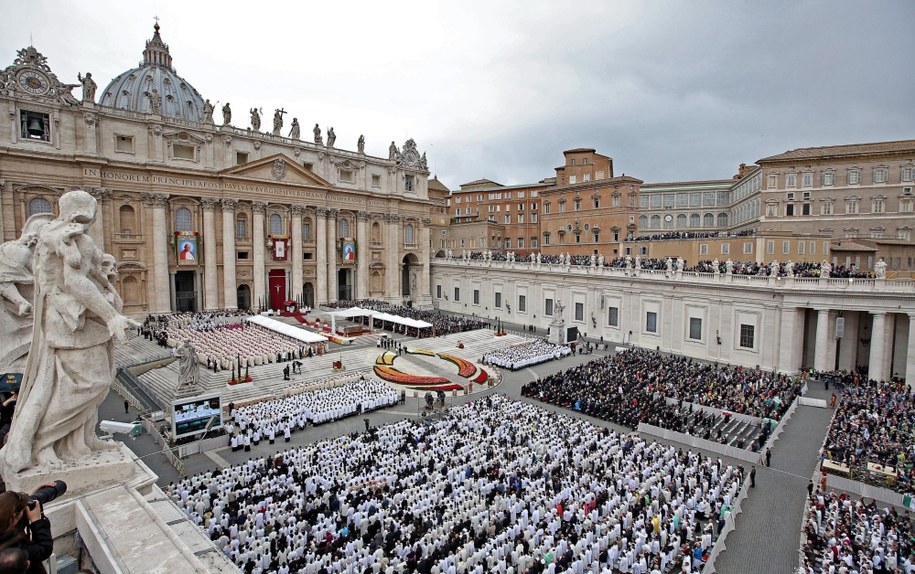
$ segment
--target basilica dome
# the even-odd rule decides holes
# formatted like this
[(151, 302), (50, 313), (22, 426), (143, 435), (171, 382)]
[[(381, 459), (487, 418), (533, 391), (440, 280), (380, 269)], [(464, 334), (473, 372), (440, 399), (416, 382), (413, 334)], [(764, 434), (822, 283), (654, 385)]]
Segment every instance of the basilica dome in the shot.
[(138, 67), (125, 72), (114, 78), (101, 94), (100, 105), (141, 113), (159, 113), (164, 116), (191, 121), (200, 121), (202, 116), (204, 101), (196, 89), (176, 73), (173, 67), (168, 45), (163, 42), (159, 33), (160, 25), (156, 24), (153, 38), (147, 41), (143, 60)]

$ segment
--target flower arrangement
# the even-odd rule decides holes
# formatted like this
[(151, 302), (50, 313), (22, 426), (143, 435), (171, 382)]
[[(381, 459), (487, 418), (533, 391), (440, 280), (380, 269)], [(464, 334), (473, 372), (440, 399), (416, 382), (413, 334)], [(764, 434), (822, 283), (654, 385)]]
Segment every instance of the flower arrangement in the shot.
[(442, 359), (452, 363), (458, 367), (459, 371), (459, 375), (465, 378), (470, 378), (475, 374), (477, 367), (469, 361), (455, 356), (443, 353), (437, 355)]

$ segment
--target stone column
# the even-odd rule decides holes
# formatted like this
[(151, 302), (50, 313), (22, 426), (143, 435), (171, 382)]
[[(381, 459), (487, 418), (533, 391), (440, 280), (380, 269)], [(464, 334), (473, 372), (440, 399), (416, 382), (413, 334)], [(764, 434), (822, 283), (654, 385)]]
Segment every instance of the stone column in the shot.
[(328, 301), (327, 294), (327, 218), (328, 209), (319, 206), (316, 210), (316, 244), (315, 301), (315, 306)]
[(871, 343), (869, 361), (868, 377), (877, 381), (885, 380), (885, 364), (886, 328), (886, 312), (872, 312), (873, 318), (871, 333)]
[[(105, 244), (106, 232), (104, 222), (110, 206), (111, 191), (106, 188), (96, 188), (88, 190), (90, 194), (97, 200), (97, 207), (96, 218), (90, 227), (89, 234), (92, 238), (96, 246), (104, 251), (108, 251)], [(121, 233), (115, 228), (114, 233)]]
[(168, 250), (168, 228), (166, 214), (166, 208), (169, 198), (168, 194), (148, 193), (143, 195), (146, 205), (152, 208), (153, 222), (152, 229), (153, 267), (152, 271), (154, 279), (151, 286), (154, 291), (153, 295), (150, 299), (151, 307), (150, 311), (154, 313), (171, 313), (170, 296)]
[(291, 235), (291, 250), (292, 264), (291, 279), (289, 287), (290, 293), (290, 299), (298, 300), (302, 294), (303, 290), (303, 257), (302, 218), (304, 207), (300, 205), (293, 205), (291, 208), (292, 224)]
[(798, 369), (798, 365), (796, 361), (797, 336), (798, 330), (797, 323), (798, 313), (796, 308), (792, 307), (784, 307), (781, 311), (781, 319), (779, 343), (780, 351), (778, 354), (778, 371), (785, 373), (793, 373)]
[(219, 200), (215, 198), (202, 198), (201, 203), (203, 211), (203, 236), (202, 240), (203, 246), (204, 270), (204, 310), (219, 309), (218, 284), (218, 270), (215, 213)]
[(420, 292), (419, 296), (424, 299), (428, 298), (430, 294), (430, 269), (431, 265), (430, 252), (430, 227), (432, 222), (431, 218), (423, 218), (420, 236), (420, 241), (421, 261), (422, 267), (420, 271), (420, 280), (418, 284)]
[(221, 203), (223, 219), (223, 308), (233, 309), (237, 308), (236, 265), (235, 228), (235, 209), (238, 204), (238, 200), (232, 199), (222, 199)]
[(336, 271), (337, 269), (337, 252), (336, 248), (337, 226), (337, 221), (338, 209), (327, 209), (328, 216), (326, 226), (327, 243), (326, 247), (327, 251), (327, 301), (331, 302), (338, 300)]
[(910, 389), (915, 387), (915, 314), (910, 314), (909, 316), (908, 337), (907, 346), (909, 350), (907, 354), (905, 377), (906, 382)]
[(818, 309), (814, 355), (814, 368), (819, 371), (825, 371), (832, 370), (832, 365), (828, 364), (829, 357), (830, 353), (828, 348), (830, 339), (828, 330), (829, 314), (829, 309)]
[(357, 246), (357, 259), (355, 269), (355, 297), (358, 299), (364, 299), (368, 297), (368, 282), (369, 272), (368, 249), (370, 241), (368, 233), (368, 227), (369, 213), (364, 211), (359, 211), (356, 213), (357, 223), (357, 232), (356, 236)]
[(265, 212), (267, 204), (263, 202), (257, 201), (252, 203), (252, 212), (253, 216), (252, 231), (253, 259), (254, 266), (253, 271), (252, 307), (256, 307), (260, 305), (267, 306), (269, 298), (266, 289), (265, 267), (266, 257), (265, 247), (266, 239), (264, 228), (265, 224)]
[(396, 214), (387, 214), (385, 217), (387, 238), (385, 247), (387, 256), (386, 260), (385, 287), (386, 299), (393, 301), (400, 301), (402, 298), (402, 290), (397, 288), (400, 284), (401, 262), (400, 254), (401, 250), (400, 245), (400, 216)]

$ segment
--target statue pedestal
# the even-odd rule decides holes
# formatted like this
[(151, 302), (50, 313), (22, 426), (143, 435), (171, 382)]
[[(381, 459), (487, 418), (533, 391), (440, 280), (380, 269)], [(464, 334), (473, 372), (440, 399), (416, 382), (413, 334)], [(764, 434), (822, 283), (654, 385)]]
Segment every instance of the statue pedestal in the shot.
[(108, 486), (131, 481), (136, 473), (135, 458), (123, 444), (112, 442), (118, 448), (94, 452), (86, 457), (78, 463), (65, 465), (59, 468), (46, 468), (36, 467), (17, 473), (3, 472), (7, 490), (31, 493), (40, 485), (58, 480), (64, 481), (68, 488), (64, 499), (76, 496)]
[(548, 342), (560, 345), (565, 344), (564, 338), (564, 321), (555, 321), (550, 324), (549, 329)]
[(176, 389), (174, 399), (176, 400), (188, 398), (196, 396), (200, 394), (200, 390), (197, 385), (179, 385)]

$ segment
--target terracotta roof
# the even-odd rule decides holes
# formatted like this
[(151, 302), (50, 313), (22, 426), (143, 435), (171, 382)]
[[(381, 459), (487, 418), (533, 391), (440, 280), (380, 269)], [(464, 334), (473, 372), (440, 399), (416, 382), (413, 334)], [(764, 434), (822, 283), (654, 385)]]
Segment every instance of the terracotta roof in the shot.
[(787, 161), (792, 160), (843, 157), (865, 155), (872, 155), (902, 152), (910, 152), (915, 153), (915, 140), (902, 140), (898, 141), (857, 144), (847, 144), (843, 145), (800, 148), (760, 159), (756, 163)]
[(573, 149), (565, 150), (564, 149), (563, 154), (574, 153), (593, 152), (597, 151), (593, 148), (575, 148)]
[(493, 186), (501, 186), (501, 184), (492, 181), (487, 179), (479, 179), (466, 183), (460, 184), (460, 187), (471, 186), (478, 186), (482, 185)]
[(437, 190), (441, 191), (450, 192), (450, 190), (435, 177), (427, 181), (429, 190)]

